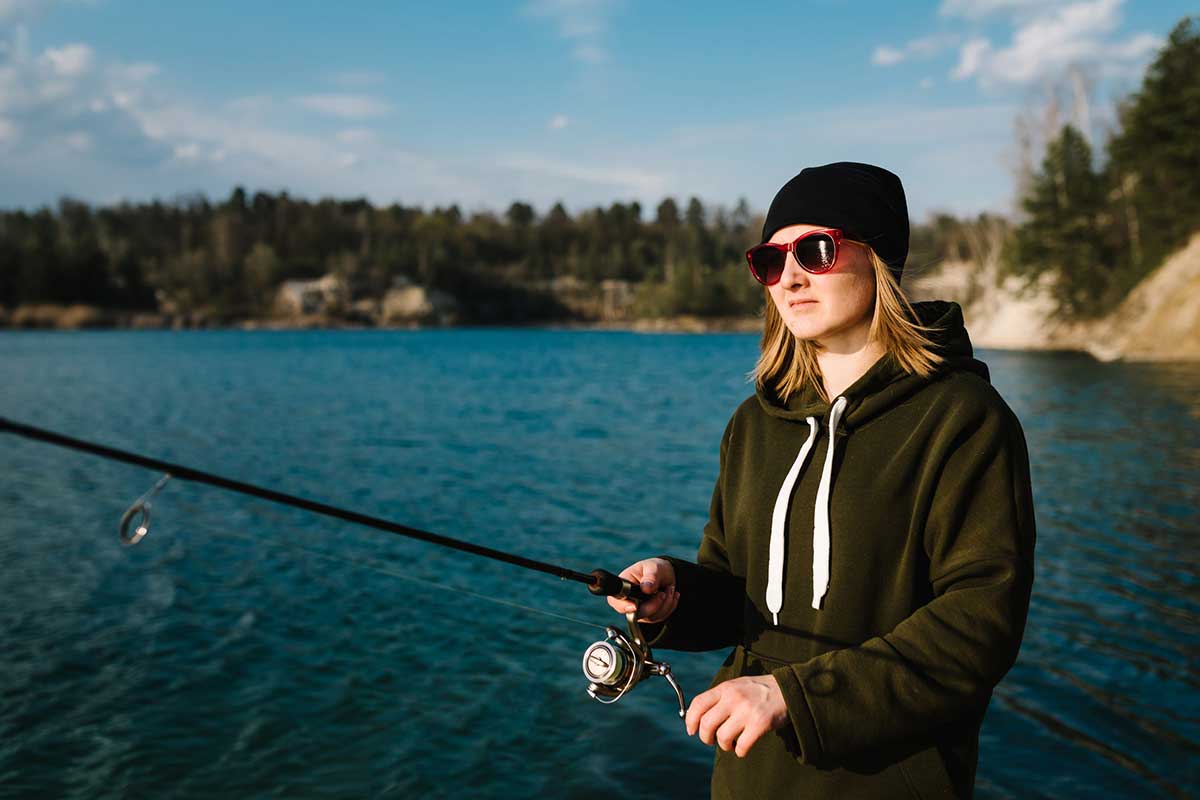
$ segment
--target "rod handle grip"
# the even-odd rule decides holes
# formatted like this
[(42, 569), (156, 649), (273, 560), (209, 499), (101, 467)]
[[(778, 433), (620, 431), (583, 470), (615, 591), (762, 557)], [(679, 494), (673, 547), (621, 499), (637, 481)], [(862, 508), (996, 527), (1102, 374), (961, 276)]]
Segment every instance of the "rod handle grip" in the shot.
[(594, 582), (588, 585), (588, 591), (597, 596), (608, 596), (640, 602), (647, 600), (649, 596), (644, 593), (640, 587), (612, 573), (602, 569), (596, 569), (591, 572)]

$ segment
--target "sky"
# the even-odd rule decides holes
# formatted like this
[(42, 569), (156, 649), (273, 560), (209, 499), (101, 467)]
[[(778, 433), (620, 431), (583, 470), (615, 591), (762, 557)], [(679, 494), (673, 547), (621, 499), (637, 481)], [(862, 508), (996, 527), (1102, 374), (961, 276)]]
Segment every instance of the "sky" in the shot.
[[(1114, 127), (1116, 101), (1134, 91), (1174, 24), (1195, 9), (1175, 0), (935, 0), (920, 2), (814, 0), (802, 3), (639, 3), (632, 0), (521, 0), (517, 2), (129, 2), (121, 0), (0, 0), (0, 208), (36, 208), (67, 196), (99, 204), (173, 199), (197, 192), (221, 200), (236, 186), (303, 197), (368, 198), (372, 203), (501, 211), (517, 199), (542, 213), (560, 201), (571, 211), (637, 200), (648, 218), (664, 196), (730, 207), (743, 197), (755, 211), (764, 211), (778, 187), (804, 167), (849, 159), (879, 164), (901, 176), (915, 221), (934, 213), (1012, 213), (1018, 153), (1015, 121), (1021, 112), (1043, 118), (1052, 87), (1072, 87), (1090, 102), (1066, 104), (1098, 144)], [(1087, 81), (1069, 83), (1071, 66)]]

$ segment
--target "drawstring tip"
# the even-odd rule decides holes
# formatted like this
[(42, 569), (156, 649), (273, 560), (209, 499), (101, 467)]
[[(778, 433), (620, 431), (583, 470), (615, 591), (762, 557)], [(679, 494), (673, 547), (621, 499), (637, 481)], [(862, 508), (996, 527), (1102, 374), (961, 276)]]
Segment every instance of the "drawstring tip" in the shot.
[(812, 603), (812, 608), (819, 610), (821, 605), (821, 596), (814, 596)]
[(778, 613), (776, 612), (772, 612), (773, 620), (773, 624), (777, 627), (779, 623), (778, 618)]

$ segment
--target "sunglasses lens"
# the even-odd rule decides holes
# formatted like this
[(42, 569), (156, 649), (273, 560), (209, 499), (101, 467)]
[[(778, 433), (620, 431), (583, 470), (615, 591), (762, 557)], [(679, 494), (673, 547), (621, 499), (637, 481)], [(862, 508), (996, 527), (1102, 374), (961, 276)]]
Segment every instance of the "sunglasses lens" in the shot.
[(822, 233), (809, 236), (796, 243), (795, 253), (797, 260), (803, 268), (811, 272), (826, 272), (834, 266), (836, 250), (834, 240), (827, 234)]
[(766, 285), (771, 285), (777, 282), (782, 274), (786, 257), (786, 251), (775, 247), (761, 246), (751, 250), (749, 254), (749, 262), (751, 270), (758, 281)]

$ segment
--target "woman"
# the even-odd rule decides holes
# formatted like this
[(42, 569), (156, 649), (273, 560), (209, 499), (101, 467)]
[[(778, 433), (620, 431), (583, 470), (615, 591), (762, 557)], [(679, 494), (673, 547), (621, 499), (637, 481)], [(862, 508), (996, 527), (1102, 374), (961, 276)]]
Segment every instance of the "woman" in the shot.
[[(754, 393), (733, 412), (720, 444), (720, 469), (696, 562), (665, 556), (638, 561), (621, 574), (654, 596), (637, 607), (646, 634), (658, 648), (696, 651), (735, 646), (708, 690), (694, 698), (686, 715), (687, 732), (717, 746), (712, 777), (713, 797), (902, 798), (971, 797), (973, 790), (980, 726), (993, 688), (1013, 664), (1023, 635), (1034, 571), (1035, 527), (1027, 450), (1020, 423), (989, 381), (987, 365), (974, 358), (959, 306), (951, 301), (908, 303), (898, 285), (908, 250), (908, 210), (899, 178), (869, 163), (840, 162), (806, 169), (781, 188), (768, 211), (760, 244), (746, 253), (753, 276), (766, 286), (765, 323)], [(635, 609), (633, 602), (609, 599), (621, 614)]]

